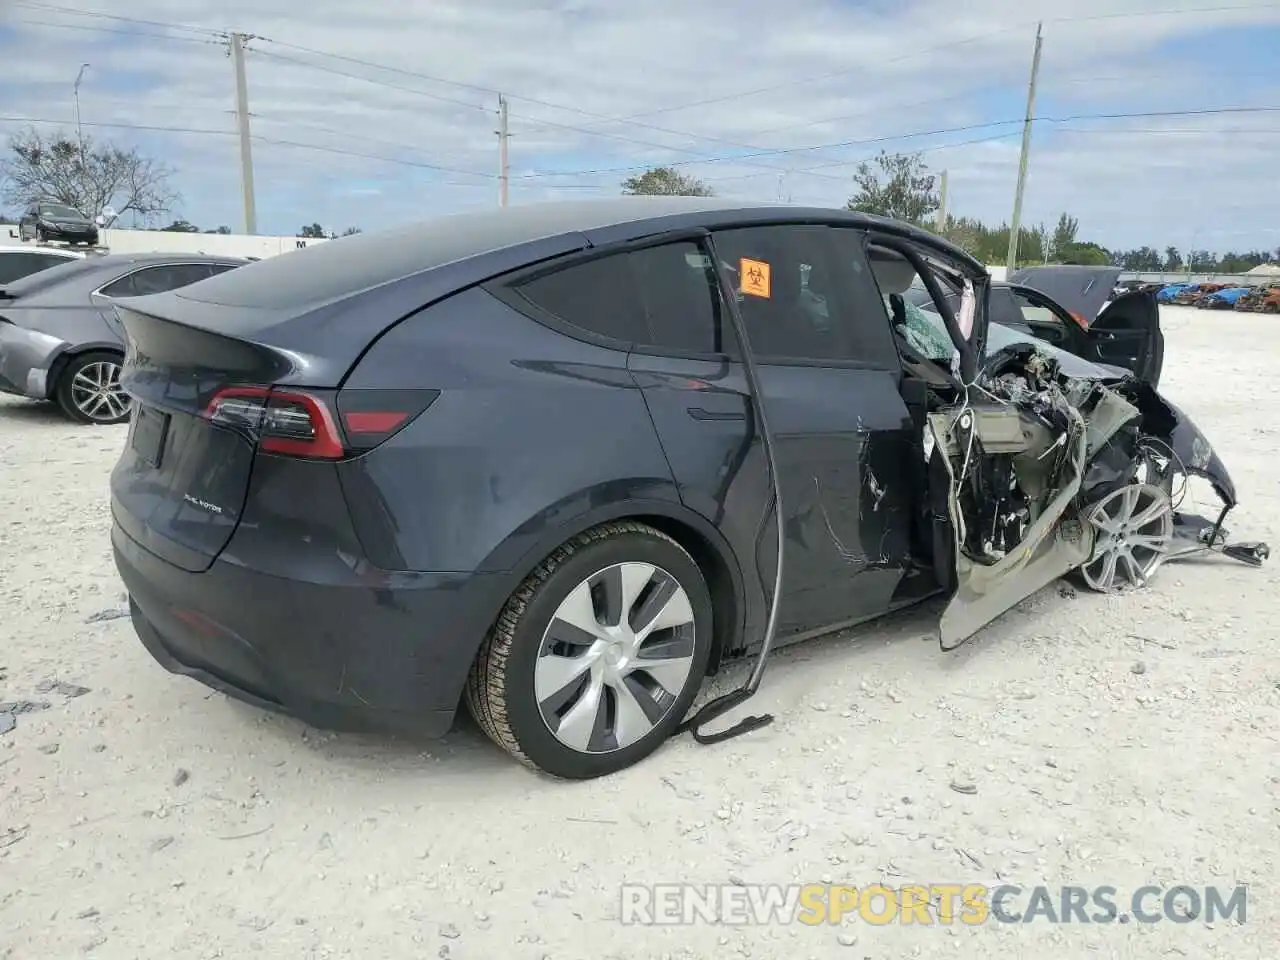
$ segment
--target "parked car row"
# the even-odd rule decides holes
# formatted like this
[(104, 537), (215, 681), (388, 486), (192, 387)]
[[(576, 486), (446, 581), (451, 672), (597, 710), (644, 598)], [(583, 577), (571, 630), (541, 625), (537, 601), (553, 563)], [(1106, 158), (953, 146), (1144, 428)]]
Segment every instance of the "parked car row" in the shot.
[(1178, 283), (1163, 286), (1156, 295), (1159, 302), (1208, 309), (1247, 311), (1252, 312), (1280, 313), (1280, 281), (1271, 281), (1267, 283), (1244, 286), (1213, 282)]

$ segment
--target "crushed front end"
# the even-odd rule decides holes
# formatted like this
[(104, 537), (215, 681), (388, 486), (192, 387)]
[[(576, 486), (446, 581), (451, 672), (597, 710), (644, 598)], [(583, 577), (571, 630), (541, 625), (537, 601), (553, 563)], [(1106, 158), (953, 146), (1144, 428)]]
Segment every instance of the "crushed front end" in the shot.
[[(1216, 452), (1189, 418), (1138, 378), (1104, 379), (1065, 376), (1056, 359), (1028, 344), (1016, 344), (990, 356), (963, 403), (930, 414), (925, 438), (926, 454), (936, 449), (949, 485), (948, 520), (954, 542), (955, 590), (940, 623), (942, 648), (950, 650), (1025, 597), (1074, 570), (1089, 588), (1109, 593), (1142, 585), (1168, 560), (1214, 551), (1257, 566), (1270, 554), (1265, 543), (1228, 544), (1224, 521), (1236, 502), (1234, 484)], [(1182, 510), (1189, 477), (1206, 478), (1223, 504), (1216, 517), (1202, 517)]]

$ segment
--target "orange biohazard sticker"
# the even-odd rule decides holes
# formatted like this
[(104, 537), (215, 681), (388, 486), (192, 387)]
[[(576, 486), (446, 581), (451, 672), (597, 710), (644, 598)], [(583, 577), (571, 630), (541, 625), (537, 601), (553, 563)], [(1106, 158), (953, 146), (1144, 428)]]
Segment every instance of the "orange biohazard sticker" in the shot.
[(771, 295), (771, 272), (770, 263), (741, 257), (739, 270), (741, 282), (741, 290), (744, 294), (768, 299)]

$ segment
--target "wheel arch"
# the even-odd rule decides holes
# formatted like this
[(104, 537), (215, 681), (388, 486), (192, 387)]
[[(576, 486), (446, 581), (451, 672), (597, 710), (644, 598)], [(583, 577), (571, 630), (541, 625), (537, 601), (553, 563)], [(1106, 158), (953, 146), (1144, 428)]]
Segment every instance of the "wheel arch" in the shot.
[(123, 359), (125, 352), (120, 344), (107, 341), (95, 341), (71, 346), (59, 353), (50, 366), (45, 389), (46, 399), (54, 399), (58, 385), (68, 365), (77, 357), (90, 353), (112, 353)]
[[(741, 566), (726, 540), (707, 519), (677, 501), (647, 500), (620, 501), (590, 509), (544, 533), (507, 573), (509, 593), (515, 591), (546, 557), (572, 538), (602, 524), (627, 520), (647, 525), (672, 538), (692, 557), (705, 578), (712, 600), (714, 623), (713, 640), (707, 675), (715, 674), (726, 654), (740, 647), (744, 628), (746, 600)], [(494, 553), (502, 553), (501, 545)]]

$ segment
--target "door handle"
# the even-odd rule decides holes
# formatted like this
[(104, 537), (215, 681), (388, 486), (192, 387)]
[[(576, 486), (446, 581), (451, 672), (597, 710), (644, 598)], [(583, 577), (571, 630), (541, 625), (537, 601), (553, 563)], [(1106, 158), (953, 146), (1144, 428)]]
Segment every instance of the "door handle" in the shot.
[(746, 420), (745, 412), (723, 411), (709, 411), (701, 407), (688, 407), (687, 412), (693, 419), (701, 421), (725, 421)]

